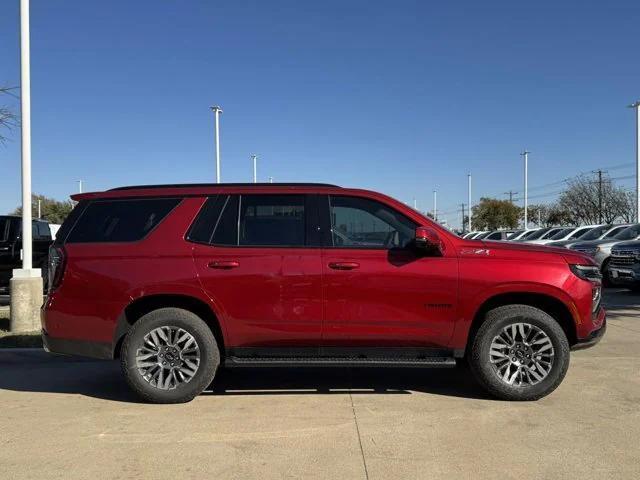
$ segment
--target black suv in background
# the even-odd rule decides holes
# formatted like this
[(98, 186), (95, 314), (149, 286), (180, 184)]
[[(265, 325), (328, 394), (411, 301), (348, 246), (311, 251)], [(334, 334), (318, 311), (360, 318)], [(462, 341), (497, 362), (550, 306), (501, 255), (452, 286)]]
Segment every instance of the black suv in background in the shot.
[[(8, 215), (2, 215), (0, 218), (0, 295), (9, 293), (9, 286), (12, 275), (12, 270), (21, 267), (22, 229), (22, 220), (20, 216)], [(33, 267), (42, 269), (43, 278), (46, 282), (47, 276), (46, 272), (47, 264), (48, 249), (52, 242), (52, 237), (50, 228), (48, 222), (41, 220), (33, 220), (32, 224), (33, 246)]]
[(612, 248), (608, 271), (610, 280), (613, 285), (624, 287), (640, 293), (640, 241), (629, 241), (615, 244)]

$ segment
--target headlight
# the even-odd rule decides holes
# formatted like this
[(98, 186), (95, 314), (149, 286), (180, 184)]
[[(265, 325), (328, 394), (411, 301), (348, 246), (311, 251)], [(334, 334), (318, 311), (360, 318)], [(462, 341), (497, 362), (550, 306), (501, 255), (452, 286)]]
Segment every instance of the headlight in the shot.
[(601, 298), (601, 285), (597, 284), (594, 284), (592, 291), (592, 313), (596, 312), (600, 304)]
[(570, 267), (571, 271), (578, 277), (584, 280), (595, 282), (600, 282), (602, 278), (599, 268), (596, 266), (571, 264)]

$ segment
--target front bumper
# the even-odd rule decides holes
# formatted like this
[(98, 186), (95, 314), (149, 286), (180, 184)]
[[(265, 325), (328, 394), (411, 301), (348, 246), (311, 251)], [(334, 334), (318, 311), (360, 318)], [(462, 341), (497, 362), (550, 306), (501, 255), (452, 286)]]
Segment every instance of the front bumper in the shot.
[(640, 284), (640, 270), (634, 265), (627, 267), (610, 266), (608, 272), (610, 281), (616, 285), (635, 285)]
[(595, 330), (587, 337), (583, 339), (578, 340), (575, 344), (570, 347), (572, 351), (585, 349), (593, 346), (597, 344), (603, 337), (606, 331), (606, 317), (602, 323), (601, 327), (599, 329)]
[(45, 330), (42, 330), (42, 337), (44, 350), (50, 353), (59, 354), (80, 356), (101, 359), (113, 359), (113, 352), (112, 345), (108, 343), (93, 342), (71, 339), (56, 338), (49, 336)]

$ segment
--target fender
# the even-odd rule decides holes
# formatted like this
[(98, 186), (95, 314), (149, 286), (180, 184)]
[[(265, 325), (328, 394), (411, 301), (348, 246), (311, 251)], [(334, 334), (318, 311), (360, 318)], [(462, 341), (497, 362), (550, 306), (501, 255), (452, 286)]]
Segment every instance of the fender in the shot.
[(451, 348), (460, 349), (465, 347), (473, 320), (480, 309), (488, 300), (499, 295), (506, 294), (541, 294), (555, 299), (561, 302), (569, 311), (576, 326), (581, 322), (579, 313), (577, 308), (570, 296), (561, 289), (552, 285), (533, 282), (506, 282), (485, 289), (481, 291), (467, 301), (462, 303), (460, 311), (460, 317), (456, 322), (452, 339)]

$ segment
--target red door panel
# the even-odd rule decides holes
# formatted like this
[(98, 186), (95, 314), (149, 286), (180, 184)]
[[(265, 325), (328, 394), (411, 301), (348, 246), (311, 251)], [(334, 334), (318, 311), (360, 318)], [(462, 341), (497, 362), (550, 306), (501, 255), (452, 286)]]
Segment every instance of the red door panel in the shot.
[(364, 250), (331, 248), (323, 250), (325, 317), (323, 336), (323, 346), (405, 346), (446, 347), (452, 334), (456, 314), (457, 294), (457, 257), (418, 257), (409, 251)]
[(196, 245), (194, 249), (194, 261), (202, 286), (212, 298), (226, 329), (230, 342), (230, 347), (285, 346), (316, 346), (320, 343), (322, 323), (322, 304), (321, 261), (320, 250), (311, 248), (227, 247)]

